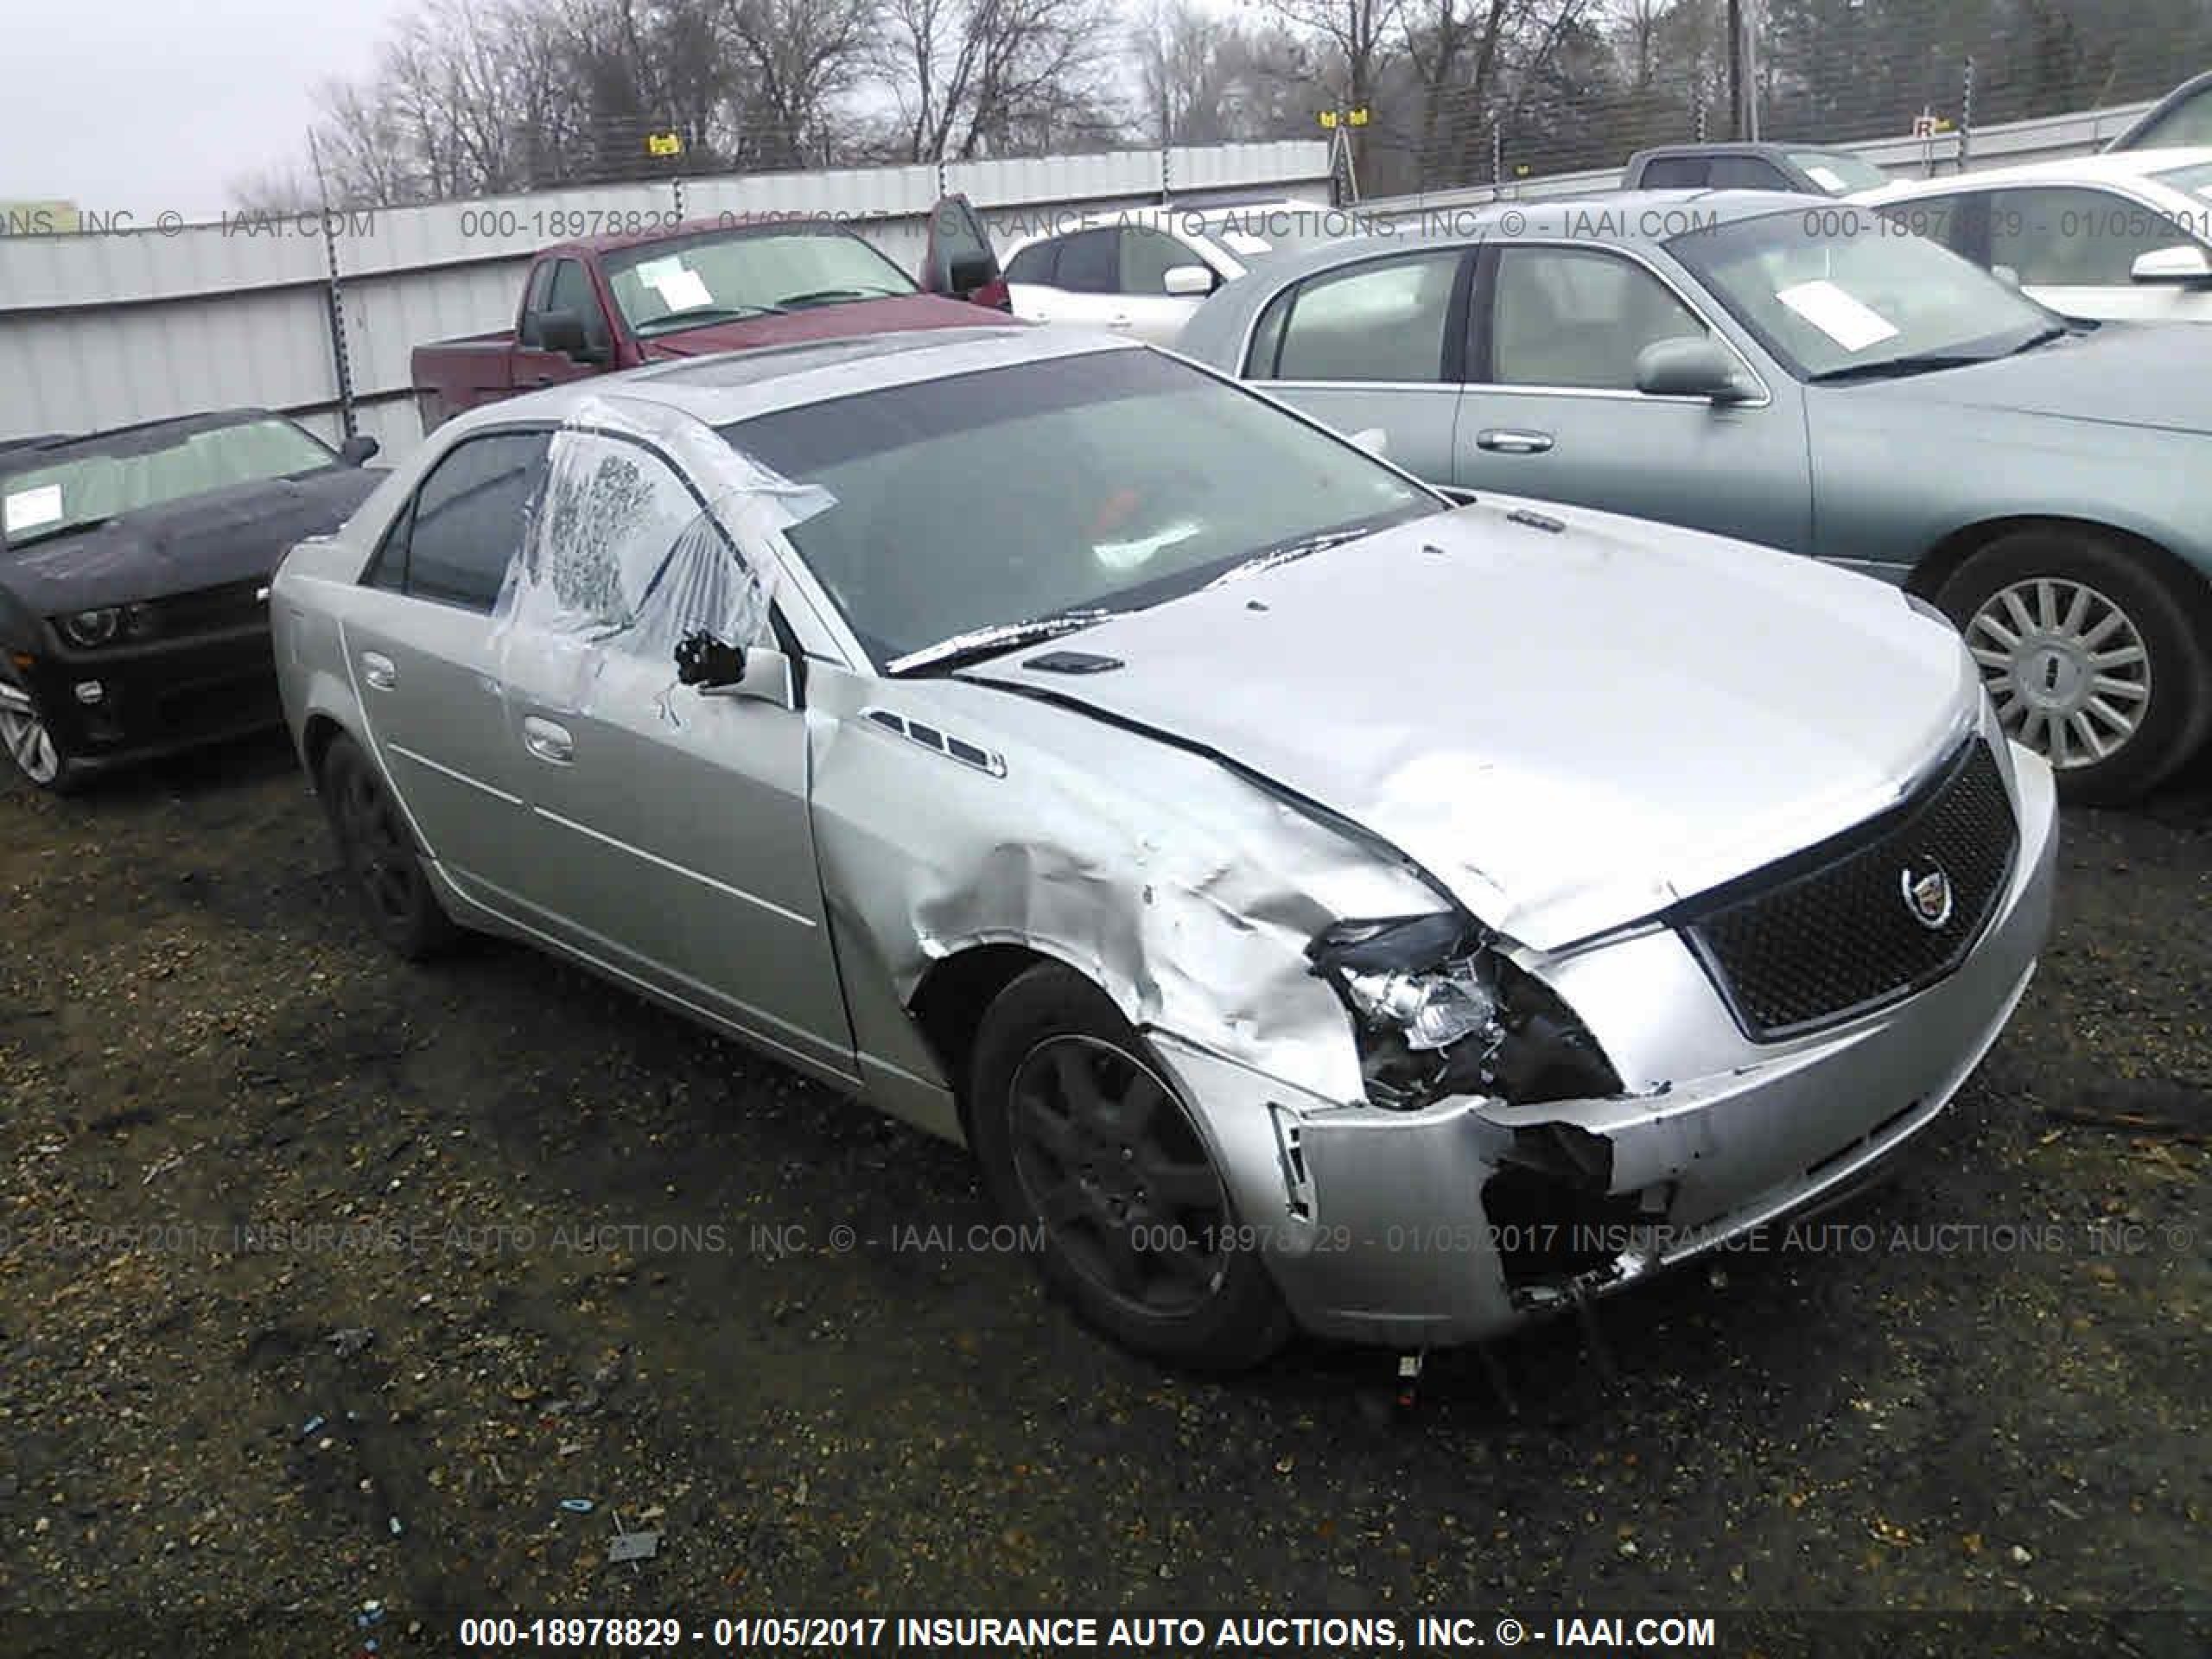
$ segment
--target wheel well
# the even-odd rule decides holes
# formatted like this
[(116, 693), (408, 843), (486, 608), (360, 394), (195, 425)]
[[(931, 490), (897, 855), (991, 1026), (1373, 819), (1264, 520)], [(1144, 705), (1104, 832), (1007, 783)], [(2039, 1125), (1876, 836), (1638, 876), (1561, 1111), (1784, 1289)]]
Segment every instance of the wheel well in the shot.
[(994, 944), (972, 947), (935, 963), (927, 971), (910, 1001), (910, 1010), (959, 1098), (964, 1121), (967, 1071), (985, 1010), (1004, 988), (1030, 967), (1055, 959), (1020, 945)]
[(1905, 584), (1906, 591), (1932, 600), (1954, 573), (1977, 552), (2001, 538), (2020, 531), (2039, 530), (2091, 535), (2130, 549), (2158, 573), (2178, 597), (2193, 607), (2201, 619), (2212, 618), (2212, 581), (2163, 545), (2133, 532), (2094, 521), (2045, 514), (1986, 520), (1955, 531), (1934, 545), (1913, 569)]
[(309, 717), (304, 728), (302, 741), (302, 753), (311, 781), (317, 788), (321, 787), (323, 760), (335, 738), (341, 734), (343, 728), (336, 720), (326, 715), (317, 714)]

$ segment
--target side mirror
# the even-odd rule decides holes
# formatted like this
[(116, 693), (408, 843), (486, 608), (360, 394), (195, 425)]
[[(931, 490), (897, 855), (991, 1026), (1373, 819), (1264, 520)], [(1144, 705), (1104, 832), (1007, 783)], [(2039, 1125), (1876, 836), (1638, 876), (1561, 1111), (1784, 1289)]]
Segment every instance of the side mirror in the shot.
[(704, 696), (721, 696), (764, 702), (788, 709), (797, 707), (791, 660), (779, 650), (766, 645), (746, 647), (728, 644), (703, 631), (687, 635), (677, 646), (675, 656), (679, 683), (694, 687)]
[(1744, 402), (1750, 395), (1738, 380), (1735, 365), (1725, 351), (1709, 338), (1684, 337), (1655, 342), (1640, 352), (1635, 365), (1636, 389), (1647, 395), (1706, 397), (1716, 403)]
[(380, 442), (376, 437), (366, 435), (357, 435), (345, 439), (338, 452), (339, 461), (343, 465), (359, 467), (379, 453)]
[(538, 345), (542, 349), (563, 354), (578, 362), (595, 362), (603, 355), (588, 343), (583, 320), (580, 315), (571, 310), (544, 313), (538, 324)]
[(2139, 255), (2131, 268), (2132, 282), (2145, 284), (2188, 284), (2212, 282), (2212, 259), (2202, 247), (2191, 244), (2158, 249)]
[(971, 251), (953, 253), (947, 262), (947, 280), (953, 296), (964, 298), (985, 286), (993, 279), (995, 262), (987, 251)]
[(1175, 266), (1166, 270), (1162, 278), (1163, 291), (1168, 296), (1181, 297), (1202, 296), (1211, 292), (1213, 286), (1213, 273), (1203, 265), (1192, 264)]
[(2017, 293), (2022, 289), (2022, 279), (2017, 269), (2008, 264), (1999, 264), (1990, 266), (1990, 273), (1997, 281)]

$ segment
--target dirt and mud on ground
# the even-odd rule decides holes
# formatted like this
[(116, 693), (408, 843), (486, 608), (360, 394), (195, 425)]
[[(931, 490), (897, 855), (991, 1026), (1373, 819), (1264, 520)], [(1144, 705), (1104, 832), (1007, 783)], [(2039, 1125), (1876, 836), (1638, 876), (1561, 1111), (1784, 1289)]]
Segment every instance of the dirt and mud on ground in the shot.
[[(1509, 1416), (1473, 1354), (1433, 1357), (1412, 1411), (1393, 1409), (1389, 1356), (1303, 1344), (1260, 1375), (1219, 1382), (1171, 1375), (1103, 1345), (1041, 1296), (1019, 1254), (998, 1249), (965, 1158), (526, 950), (483, 941), (424, 969), (396, 963), (370, 942), (281, 739), (122, 778), (76, 801), (0, 791), (0, 1606), (300, 1609), (346, 1652), (365, 1599), (406, 1609), (1193, 1608), (2197, 1608), (2212, 1600), (2204, 1140), (2212, 1120), (2212, 766), (2139, 811), (2068, 814), (2060, 930), (2012, 1029), (1897, 1181), (1808, 1236), (1607, 1304), (1602, 1327), (1624, 1376), (1606, 1391), (1571, 1324), (1500, 1350), (1520, 1410)], [(658, 1535), (651, 1560), (609, 1565), (617, 1530)]]

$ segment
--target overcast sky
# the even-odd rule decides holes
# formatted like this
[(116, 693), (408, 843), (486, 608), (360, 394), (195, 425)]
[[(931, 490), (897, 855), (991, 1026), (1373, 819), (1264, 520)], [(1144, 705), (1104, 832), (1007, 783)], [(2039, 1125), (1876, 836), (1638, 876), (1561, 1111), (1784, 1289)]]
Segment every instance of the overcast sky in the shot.
[(409, 0), (343, 0), (336, 5), (279, 0), (28, 0), (6, 6), (4, 91), (0, 92), (0, 200), (65, 199), (93, 211), (128, 210), (141, 220), (171, 208), (191, 219), (209, 217), (230, 204), (228, 185), (236, 178), (303, 160), (314, 88), (328, 77), (359, 75), (373, 67), (378, 45), (408, 6)]

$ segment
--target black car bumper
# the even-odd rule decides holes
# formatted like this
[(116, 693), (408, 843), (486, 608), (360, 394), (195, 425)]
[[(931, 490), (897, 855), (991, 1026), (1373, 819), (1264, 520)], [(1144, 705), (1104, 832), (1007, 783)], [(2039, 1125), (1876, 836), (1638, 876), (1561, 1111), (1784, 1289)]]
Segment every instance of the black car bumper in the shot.
[(269, 628), (264, 619), (251, 625), (181, 639), (118, 644), (89, 651), (53, 645), (17, 672), (34, 695), (48, 730), (62, 756), (86, 769), (102, 769), (214, 742), (276, 726), (282, 721)]

